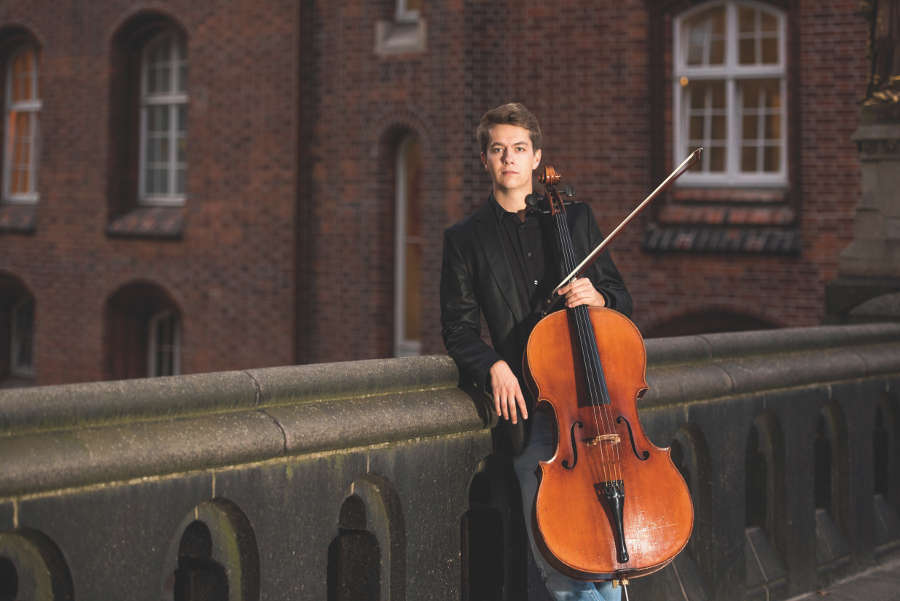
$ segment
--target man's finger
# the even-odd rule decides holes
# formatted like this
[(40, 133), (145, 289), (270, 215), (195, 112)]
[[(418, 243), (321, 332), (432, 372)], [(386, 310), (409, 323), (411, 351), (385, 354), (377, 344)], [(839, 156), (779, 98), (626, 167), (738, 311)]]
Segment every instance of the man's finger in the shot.
[(510, 419), (513, 424), (517, 424), (517, 414), (515, 400), (512, 398), (510, 398), (508, 404), (509, 409)]
[(528, 419), (527, 408), (524, 398), (521, 394), (517, 394), (516, 400), (520, 408), (523, 419)]

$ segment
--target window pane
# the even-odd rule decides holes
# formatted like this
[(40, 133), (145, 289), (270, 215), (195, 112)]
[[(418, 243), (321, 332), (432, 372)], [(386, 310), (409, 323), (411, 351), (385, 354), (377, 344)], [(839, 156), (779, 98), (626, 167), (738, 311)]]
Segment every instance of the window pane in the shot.
[(739, 60), (740, 64), (756, 64), (756, 39), (751, 37), (749, 38), (742, 38), (739, 42)]
[(714, 140), (724, 140), (727, 134), (726, 127), (726, 120), (724, 115), (715, 115), (711, 117), (711, 127), (710, 138)]
[(186, 105), (182, 104), (176, 107), (176, 128), (178, 132), (183, 134), (186, 130), (186, 120), (187, 114)]
[(762, 58), (761, 62), (764, 64), (777, 64), (779, 60), (778, 49), (779, 49), (777, 37), (767, 37), (762, 39)]
[(779, 60), (778, 40), (779, 36), (776, 17), (761, 10), (742, 6), (738, 10), (739, 18), (738, 62), (742, 65), (765, 64), (777, 64)]
[(12, 333), (13, 367), (19, 370), (31, 371), (33, 367), (33, 333), (34, 311), (34, 301), (30, 299), (19, 304), (13, 309), (12, 322)]
[(764, 155), (764, 172), (778, 172), (780, 169), (780, 164), (781, 150), (779, 146), (767, 146)]
[(141, 133), (144, 150), (142, 170), (145, 176), (143, 194), (165, 196), (182, 195), (184, 190), (186, 159), (186, 100), (183, 95), (187, 92), (186, 40), (172, 30), (157, 36), (145, 49), (143, 56), (146, 88), (142, 103), (146, 111), (145, 128)]
[(709, 172), (725, 172), (726, 155), (725, 148), (718, 146), (711, 146), (708, 148), (709, 164)]
[(741, 119), (742, 137), (745, 138), (753, 134), (751, 133), (757, 131), (758, 117), (755, 113), (751, 114), (747, 114), (745, 113)]
[(689, 137), (693, 139), (699, 140), (703, 138), (703, 126), (705, 121), (703, 116), (692, 116), (690, 119), (690, 124)]
[(739, 6), (738, 11), (739, 33), (751, 33), (756, 31), (756, 16), (758, 11), (750, 7), (744, 6)]
[(685, 42), (684, 55), (687, 64), (692, 66), (713, 65), (724, 64), (725, 10), (723, 6), (718, 6), (701, 12), (684, 21), (682, 33)]
[(421, 301), (420, 297), (421, 285), (421, 264), (422, 246), (421, 242), (407, 243), (406, 250), (406, 277), (404, 329), (404, 340), (421, 340)]
[[(780, 170), (781, 121), (780, 80), (769, 77), (769, 79), (747, 80), (738, 82), (738, 94), (741, 100), (740, 104), (742, 116), (741, 144), (742, 148), (741, 161), (741, 170), (745, 172), (776, 172)], [(772, 155), (770, 149), (777, 151)]]
[(151, 376), (162, 376), (177, 375), (177, 355), (179, 351), (179, 321), (176, 315), (169, 313), (164, 313), (151, 319), (149, 329), (151, 360), (149, 372)]
[(35, 50), (28, 48), (17, 53), (13, 59), (10, 68), (11, 85), (9, 94), (11, 103), (33, 100), (37, 100), (37, 92), (36, 88), (37, 78), (37, 60)]
[(421, 192), (422, 184), (421, 177), (422, 171), (421, 148), (417, 137), (404, 145), (404, 158), (406, 169), (406, 191), (407, 195), (406, 202), (406, 236), (418, 239), (422, 232), (422, 204)]
[(26, 194), (32, 192), (30, 179), (32, 158), (33, 127), (36, 123), (37, 116), (31, 112), (10, 111), (7, 138), (8, 157), (11, 180), (8, 190), (11, 195)]
[(743, 146), (741, 153), (741, 171), (746, 172), (757, 172), (757, 148), (752, 146)]
[(781, 138), (781, 129), (780, 125), (781, 123), (780, 114), (772, 114), (766, 116), (765, 123), (765, 138), (769, 140), (776, 140)]
[(683, 150), (687, 152), (698, 146), (703, 146), (709, 151), (703, 156), (702, 171), (724, 171), (726, 153), (725, 146), (727, 139), (727, 122), (725, 80), (694, 80), (682, 89), (686, 97), (684, 104), (687, 108), (687, 120), (689, 127), (687, 143)]

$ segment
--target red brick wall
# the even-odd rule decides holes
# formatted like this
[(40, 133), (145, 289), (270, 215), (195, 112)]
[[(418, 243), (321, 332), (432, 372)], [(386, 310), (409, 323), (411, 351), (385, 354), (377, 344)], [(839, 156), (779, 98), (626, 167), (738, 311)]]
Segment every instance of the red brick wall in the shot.
[[(544, 155), (593, 207), (603, 230), (609, 230), (649, 192), (671, 155), (670, 135), (659, 148), (656, 128), (671, 129), (671, 57), (649, 56), (651, 23), (678, 3), (659, 0), (571, 1), (560, 7), (538, 0), (446, 0), (424, 3), (428, 47), (424, 53), (383, 56), (375, 54), (375, 22), (393, 18), (394, 0), (210, 3), (177, 1), (148, 4), (126, 0), (85, 3), (43, 0), (0, 7), (0, 23), (23, 24), (41, 43), (42, 126), (44, 132), (37, 231), (33, 236), (0, 233), (0, 268), (22, 279), (37, 298), (37, 373), (41, 384), (102, 377), (102, 311), (105, 300), (124, 284), (137, 279), (155, 281), (179, 305), (184, 321), (184, 372), (389, 356), (393, 349), (394, 151), (404, 133), (416, 133), (423, 148), (426, 250), (423, 296), (424, 352), (444, 352), (439, 330), (438, 283), (443, 229), (477, 207), (490, 190), (472, 133), (484, 110), (510, 100), (522, 101), (539, 115), (545, 134)], [(866, 77), (866, 24), (850, 0), (784, 1), (790, 20), (790, 99), (792, 182), (802, 248), (800, 255), (648, 253), (640, 246), (651, 214), (638, 219), (614, 244), (612, 252), (635, 298), (634, 320), (647, 333), (685, 317), (699, 328), (704, 311), (742, 316), (742, 324), (811, 325), (823, 320), (825, 283), (836, 276), (837, 255), (850, 242), (853, 211), (859, 195), (859, 164), (851, 138)], [(183, 239), (172, 241), (107, 237), (110, 146), (119, 132), (110, 130), (111, 45), (116, 32), (145, 6), (174, 18), (188, 36), (190, 75), (188, 196)], [(660, 84), (652, 65), (662, 60), (665, 81)], [(665, 36), (671, 36), (669, 19), (663, 16)]]
[[(0, 6), (0, 23), (22, 24), (39, 42), (42, 145), (36, 232), (32, 235), (0, 234), (1, 269), (22, 278), (36, 299), (35, 340), (37, 382), (43, 384), (99, 379), (103, 376), (103, 310), (107, 299), (123, 285), (136, 280), (150, 281), (166, 291), (179, 307), (183, 321), (182, 371), (195, 372), (291, 363), (294, 358), (294, 304), (296, 175), (299, 11), (295, 2), (236, 1), (217, 11), (211, 3), (184, 1), (145, 3), (128, 1), (80, 2), (37, 0)], [(180, 240), (111, 238), (104, 233), (108, 223), (110, 142), (123, 132), (110, 131), (110, 78), (115, 34), (146, 6), (175, 21), (187, 35), (189, 61), (188, 176), (183, 236)]]

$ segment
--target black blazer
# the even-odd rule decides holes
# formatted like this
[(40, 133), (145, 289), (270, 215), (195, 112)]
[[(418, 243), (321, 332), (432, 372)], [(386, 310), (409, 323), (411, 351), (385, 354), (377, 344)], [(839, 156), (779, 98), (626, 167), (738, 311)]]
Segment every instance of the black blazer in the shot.
[[(489, 369), (497, 360), (504, 359), (519, 377), (524, 390), (521, 375), (522, 356), (528, 335), (540, 316), (532, 314), (529, 307), (523, 307), (517, 293), (510, 262), (513, 258), (507, 257), (499, 238), (500, 230), (490, 199), (479, 210), (445, 231), (440, 291), (442, 332), (447, 351), (459, 366), (462, 386), (489, 392)], [(604, 252), (585, 274), (606, 298), (607, 306), (629, 316), (633, 303), (620, 275), (608, 253)], [(566, 215), (578, 263), (603, 240), (588, 204), (576, 203), (567, 208)], [(481, 340), (481, 314), (485, 317), (493, 347)], [(547, 267), (560, 263), (556, 257), (548, 257)], [(567, 274), (560, 274), (557, 281)]]

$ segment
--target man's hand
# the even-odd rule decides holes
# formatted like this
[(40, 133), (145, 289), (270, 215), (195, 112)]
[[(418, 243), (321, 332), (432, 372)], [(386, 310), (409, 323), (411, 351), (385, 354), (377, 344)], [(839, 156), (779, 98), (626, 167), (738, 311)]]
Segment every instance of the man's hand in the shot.
[(570, 281), (571, 282), (557, 291), (559, 295), (565, 296), (566, 306), (570, 308), (582, 305), (586, 305), (594, 307), (604, 307), (606, 303), (604, 296), (598, 291), (594, 287), (590, 279), (586, 278), (576, 278)]
[(498, 416), (508, 419), (514, 424), (518, 422), (517, 405), (524, 420), (528, 418), (526, 404), (517, 378), (505, 361), (501, 360), (493, 364), (490, 370), (491, 385), (493, 393), (494, 408)]

